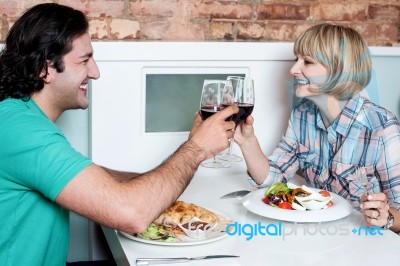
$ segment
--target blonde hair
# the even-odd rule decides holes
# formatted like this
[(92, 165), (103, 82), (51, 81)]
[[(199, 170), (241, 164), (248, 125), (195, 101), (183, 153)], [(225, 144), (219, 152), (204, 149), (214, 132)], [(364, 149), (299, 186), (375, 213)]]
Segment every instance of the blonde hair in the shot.
[(349, 27), (324, 23), (312, 27), (305, 31), (296, 41), (294, 45), (294, 52), (296, 55), (309, 56), (324, 66), (328, 71), (329, 75), (327, 80), (324, 84), (319, 84), (318, 92), (326, 93), (333, 95), (339, 99), (348, 99), (366, 87), (370, 81), (371, 77), (372, 64), (370, 54), (366, 43), (358, 32)]

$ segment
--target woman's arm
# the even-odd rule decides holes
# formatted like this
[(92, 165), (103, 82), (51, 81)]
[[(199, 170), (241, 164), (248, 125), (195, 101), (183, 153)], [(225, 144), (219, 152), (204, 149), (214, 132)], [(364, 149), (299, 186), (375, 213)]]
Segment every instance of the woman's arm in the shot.
[(248, 172), (250, 175), (258, 185), (262, 184), (265, 180), (269, 173), (269, 164), (268, 159), (262, 150), (259, 143), (257, 138), (254, 133), (254, 129), (253, 126), (254, 120), (252, 116), (248, 116), (246, 120), (242, 124), (237, 127), (235, 134), (235, 140), (238, 144), (243, 154), (246, 164)]
[(298, 169), (299, 165), (297, 158), (295, 158), (297, 151), (297, 135), (295, 131), (293, 119), (293, 114), (291, 115), (288, 126), (284, 135), (271, 155), (268, 157), (264, 154), (254, 133), (253, 123), (253, 119), (250, 115), (246, 120), (245, 123), (241, 124), (240, 128), (238, 127), (235, 134), (235, 139), (241, 149), (247, 165), (248, 171), (251, 176), (258, 185), (266, 182), (270, 184), (279, 180), (284, 177), (287, 178), (291, 178)]
[(370, 225), (375, 226), (385, 226), (387, 222), (390, 211), (394, 218), (394, 224), (390, 229), (395, 232), (400, 232), (400, 214), (398, 210), (400, 207), (400, 185), (398, 181), (400, 174), (400, 153), (398, 152), (400, 149), (400, 126), (397, 119), (393, 116), (388, 118), (386, 123), (383, 127), (382, 136), (382, 152), (376, 164), (376, 171), (379, 175), (380, 182), (384, 184), (382, 193), (372, 194), (362, 198), (361, 211), (363, 212), (365, 221)]

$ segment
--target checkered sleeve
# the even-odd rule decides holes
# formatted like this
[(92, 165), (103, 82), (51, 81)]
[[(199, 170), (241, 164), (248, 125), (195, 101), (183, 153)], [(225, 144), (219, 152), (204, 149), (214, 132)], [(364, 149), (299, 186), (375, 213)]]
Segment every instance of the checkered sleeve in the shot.
[(378, 174), (381, 181), (382, 189), (386, 195), (390, 204), (390, 206), (399, 210), (400, 208), (400, 152), (399, 154), (400, 146), (400, 127), (399, 122), (395, 116), (388, 117), (382, 129), (383, 133), (382, 135), (383, 153), (379, 157), (376, 167), (377, 174)]

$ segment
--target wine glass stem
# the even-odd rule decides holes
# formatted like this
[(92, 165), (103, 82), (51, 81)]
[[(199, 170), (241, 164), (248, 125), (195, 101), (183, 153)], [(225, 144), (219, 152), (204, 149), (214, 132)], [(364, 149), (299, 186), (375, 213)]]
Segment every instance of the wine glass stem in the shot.
[(229, 145), (228, 154), (232, 154), (233, 139), (232, 137), (229, 141), (230, 142)]
[(232, 129), (233, 133), (233, 137), (229, 140), (229, 145), (228, 154), (232, 154), (232, 150), (234, 139), (235, 132), (237, 125), (234, 125), (236, 126)]

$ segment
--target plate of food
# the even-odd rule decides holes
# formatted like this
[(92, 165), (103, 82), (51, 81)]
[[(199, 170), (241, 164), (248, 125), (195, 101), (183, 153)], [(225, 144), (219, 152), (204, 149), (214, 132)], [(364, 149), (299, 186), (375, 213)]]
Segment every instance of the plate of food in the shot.
[(242, 203), (245, 208), (258, 215), (278, 220), (293, 222), (326, 222), (340, 219), (349, 215), (352, 211), (352, 207), (348, 201), (335, 193), (309, 187), (305, 186), (299, 186), (289, 183), (278, 182), (267, 188), (257, 190), (250, 193), (244, 198)]
[(203, 244), (219, 240), (229, 236), (226, 232), (226, 225), (232, 222), (221, 213), (207, 209), (192, 203), (187, 203), (183, 201), (177, 201), (148, 226), (144, 232), (136, 234), (130, 234), (125, 232), (119, 231), (120, 234), (132, 240), (148, 244), (172, 246), (182, 246)]

